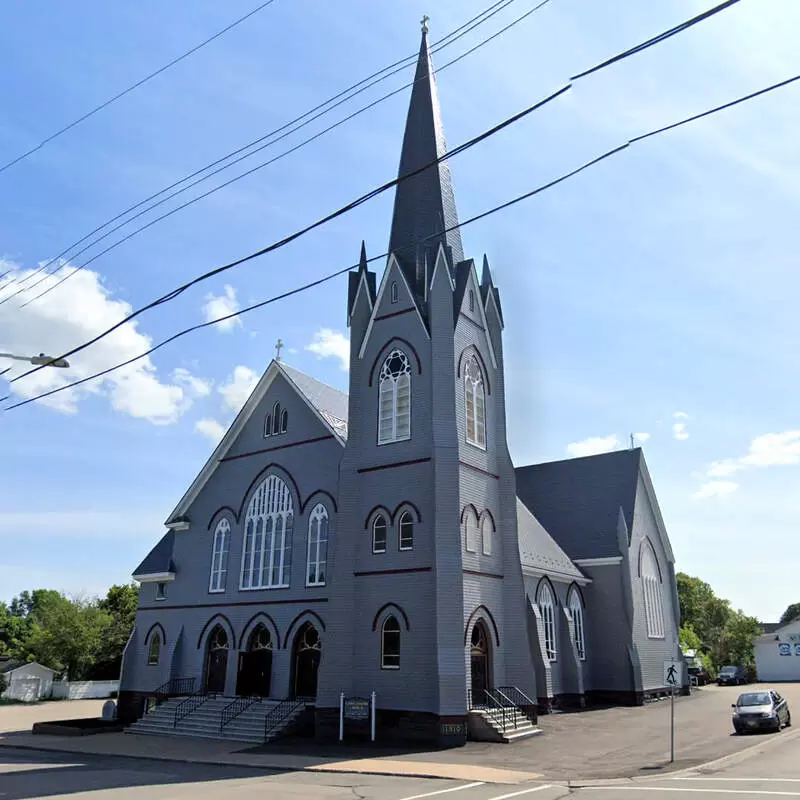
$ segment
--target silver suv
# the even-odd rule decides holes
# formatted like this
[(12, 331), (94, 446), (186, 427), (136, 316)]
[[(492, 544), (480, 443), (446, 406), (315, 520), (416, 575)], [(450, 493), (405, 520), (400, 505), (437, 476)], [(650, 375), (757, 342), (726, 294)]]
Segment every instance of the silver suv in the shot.
[(749, 731), (768, 729), (777, 732), (782, 726), (791, 727), (791, 716), (787, 702), (779, 693), (773, 690), (765, 690), (740, 694), (736, 704), (732, 705), (733, 713), (733, 725), (737, 735)]

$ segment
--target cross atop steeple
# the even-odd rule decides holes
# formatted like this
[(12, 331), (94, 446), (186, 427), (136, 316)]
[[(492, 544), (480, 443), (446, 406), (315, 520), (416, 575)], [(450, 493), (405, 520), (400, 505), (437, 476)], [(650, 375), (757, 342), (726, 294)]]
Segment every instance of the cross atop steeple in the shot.
[(281, 361), (281, 349), (285, 346), (282, 339), (278, 338), (275, 347), (275, 360), (279, 362)]
[(428, 34), (428, 23), (430, 19), (426, 13), (422, 18), (421, 23), (422, 34)]

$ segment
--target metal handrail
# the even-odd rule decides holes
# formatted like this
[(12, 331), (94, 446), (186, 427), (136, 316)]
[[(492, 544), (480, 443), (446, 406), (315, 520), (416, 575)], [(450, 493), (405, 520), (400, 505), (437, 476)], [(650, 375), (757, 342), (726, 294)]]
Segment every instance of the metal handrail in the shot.
[(216, 693), (195, 693), (188, 697), (176, 706), (174, 716), (173, 727), (177, 727), (178, 722), (193, 712), (209, 699), (216, 697)]
[(222, 710), (220, 720), (220, 733), (223, 731), (224, 727), (241, 714), (256, 702), (261, 702), (262, 697), (257, 695), (252, 696), (247, 696), (237, 697)]
[(484, 690), (484, 696), (490, 701), (490, 705), (484, 706), (489, 712), (496, 715), (498, 710), (502, 718), (502, 725), (504, 730), (506, 728), (507, 712), (506, 707), (498, 700), (493, 695), (490, 690)]
[(538, 704), (534, 701), (517, 687), (513, 686), (503, 686), (498, 689), (503, 692), (511, 698), (515, 705), (519, 706), (528, 705), (534, 707)]
[(264, 742), (267, 741), (269, 733), (273, 731), (276, 727), (300, 707), (306, 705), (307, 699), (284, 699), (275, 706), (265, 717), (264, 730)]
[(150, 695), (155, 700), (157, 705), (163, 702), (172, 696), (186, 694), (194, 694), (195, 677), (188, 677), (186, 678), (172, 678), (163, 683), (154, 690)]

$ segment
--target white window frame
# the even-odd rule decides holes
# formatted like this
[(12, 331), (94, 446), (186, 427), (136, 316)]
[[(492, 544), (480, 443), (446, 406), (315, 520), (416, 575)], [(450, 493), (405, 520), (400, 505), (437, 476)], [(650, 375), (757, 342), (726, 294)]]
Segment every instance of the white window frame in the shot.
[[(398, 620), (395, 616), (390, 614), (386, 618), (381, 626), (381, 669), (386, 670), (399, 670), (401, 661), (402, 635), (402, 630)], [(396, 663), (387, 663), (387, 658), (385, 637), (387, 632), (387, 625), (391, 620), (398, 628), (389, 632), (396, 635), (398, 644), (396, 657), (393, 653), (390, 657), (393, 659), (396, 658)]]
[(493, 556), (493, 551), (495, 528), (492, 520), (488, 513), (483, 516), (481, 523), (481, 534), (482, 552), (484, 556)]
[(644, 600), (647, 635), (649, 639), (665, 639), (665, 631), (662, 586), (655, 553), (649, 541), (645, 541), (642, 546), (641, 561), (641, 577)]
[(478, 361), (474, 354), (467, 359), (464, 375), (464, 386), (466, 429), (466, 443), (486, 451), (486, 412), (484, 378)]
[(224, 593), (226, 589), (231, 530), (230, 523), (227, 518), (222, 518), (218, 523), (215, 530), (212, 546), (212, 558), (209, 582), (209, 593)]
[[(398, 522), (398, 549), (401, 551), (408, 551), (413, 550), (414, 542), (414, 531), (415, 521), (413, 515), (408, 511), (404, 511), (401, 515)], [(403, 528), (404, 524), (410, 526), (410, 543), (403, 545)]]
[[(409, 359), (402, 350), (393, 349), (384, 361), (380, 372), (378, 406), (378, 445), (382, 445), (409, 440), (411, 436), (411, 369)], [(402, 362), (401, 370), (395, 374), (390, 371), (389, 364), (394, 358), (400, 358)], [(398, 406), (403, 400), (407, 395), (407, 410), (401, 414)]]
[[(372, 550), (373, 554), (380, 554), (386, 552), (388, 539), (388, 523), (386, 517), (381, 513), (374, 518), (371, 528), (372, 532)], [(382, 521), (384, 532), (384, 539), (382, 548), (376, 548), (376, 528), (379, 521)]]
[(322, 586), (326, 585), (327, 559), (327, 548), (329, 532), (329, 515), (326, 507), (320, 503), (315, 506), (309, 515), (306, 579), (306, 586)]
[(393, 281), (390, 288), (390, 295), (391, 303), (393, 304), (398, 302), (398, 286), (396, 281)]
[(574, 640), (577, 652), (581, 661), (587, 660), (586, 658), (583, 605), (579, 592), (573, 587), (570, 592), (568, 600), (568, 607), (574, 630)]
[(543, 623), (545, 642), (545, 648), (548, 660), (553, 661), (557, 660), (556, 635), (555, 606), (555, 600), (553, 592), (550, 586), (547, 582), (542, 582), (539, 588), (538, 599), (538, 604)]
[(252, 495), (244, 522), (243, 545), (239, 588), (243, 591), (262, 589), (288, 588), (290, 584), (294, 517), (293, 498), (288, 486), (275, 474), (268, 476), (259, 486)]
[(166, 582), (157, 582), (155, 586), (155, 601), (162, 601), (166, 600), (167, 593), (166, 586)]
[(474, 511), (470, 507), (465, 516), (465, 551), (472, 553), (477, 553), (477, 544), (479, 529), (479, 521)]

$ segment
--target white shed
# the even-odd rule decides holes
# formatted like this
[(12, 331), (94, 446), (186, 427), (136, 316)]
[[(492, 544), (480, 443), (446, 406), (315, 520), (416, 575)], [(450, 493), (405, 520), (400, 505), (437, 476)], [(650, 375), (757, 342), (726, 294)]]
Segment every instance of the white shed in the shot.
[(55, 671), (35, 662), (27, 663), (5, 659), (0, 661), (0, 672), (6, 679), (7, 687), (2, 696), (5, 698), (31, 702), (50, 696), (52, 688)]
[(758, 679), (763, 682), (781, 682), (800, 681), (800, 618), (759, 636), (754, 640), (755, 656)]

